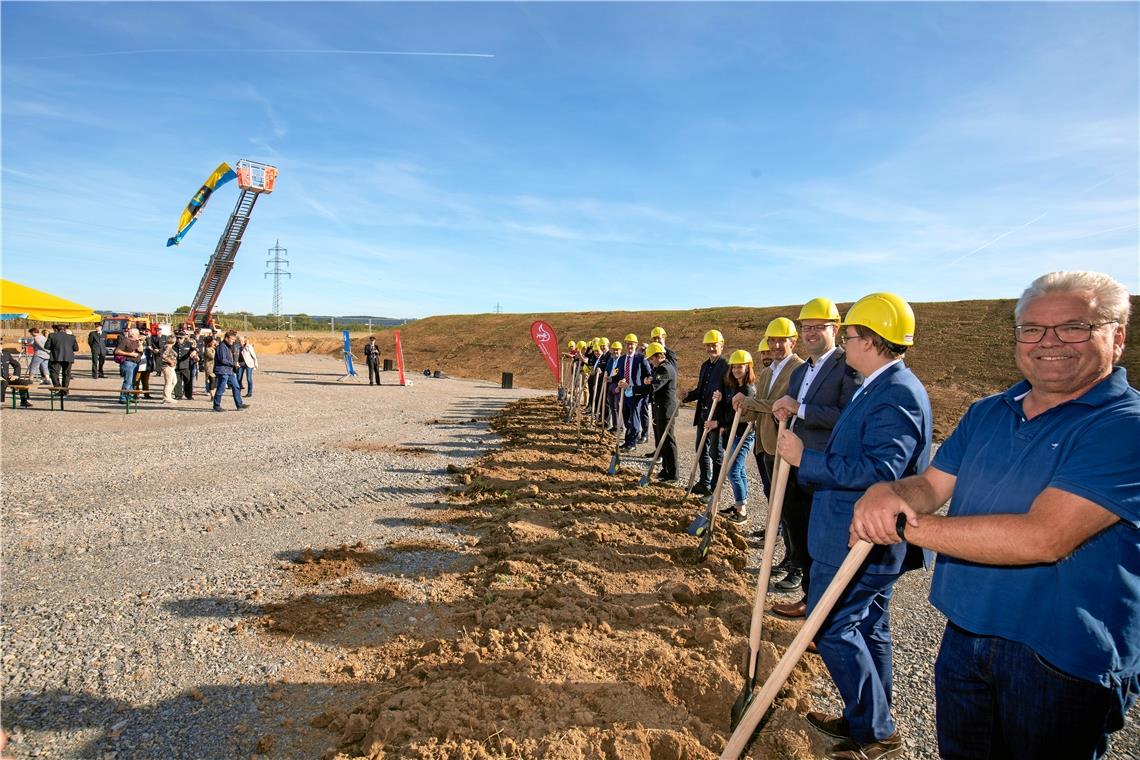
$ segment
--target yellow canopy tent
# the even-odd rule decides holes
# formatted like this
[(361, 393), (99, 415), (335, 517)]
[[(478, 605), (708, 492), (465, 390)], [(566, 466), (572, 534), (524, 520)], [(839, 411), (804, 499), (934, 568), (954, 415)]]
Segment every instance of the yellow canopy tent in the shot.
[(6, 280), (0, 280), (0, 319), (24, 318), (35, 321), (66, 323), (75, 323), (98, 322), (102, 317), (87, 307), (44, 292)]

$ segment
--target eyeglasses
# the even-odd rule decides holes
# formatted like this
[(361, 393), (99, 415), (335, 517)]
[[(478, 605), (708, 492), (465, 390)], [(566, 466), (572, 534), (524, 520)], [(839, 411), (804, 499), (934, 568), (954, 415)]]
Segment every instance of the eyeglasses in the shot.
[(1063, 343), (1081, 343), (1089, 341), (1093, 330), (1102, 326), (1119, 323), (1116, 319), (1099, 323), (1068, 323), (1060, 325), (1039, 325), (1027, 324), (1014, 326), (1014, 332), (1015, 340), (1020, 343), (1035, 344), (1041, 342), (1048, 331), (1052, 330), (1059, 341)]
[(829, 323), (822, 325), (801, 325), (801, 332), (808, 333), (823, 332), (830, 328), (834, 327), (834, 323)]
[(864, 337), (857, 334), (853, 335), (848, 334), (845, 332), (838, 336), (839, 341), (841, 345), (846, 345), (850, 341)]

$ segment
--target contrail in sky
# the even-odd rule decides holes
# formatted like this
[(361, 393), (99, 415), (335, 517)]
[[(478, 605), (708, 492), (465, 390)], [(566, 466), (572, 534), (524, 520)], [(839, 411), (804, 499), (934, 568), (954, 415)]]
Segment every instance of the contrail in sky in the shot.
[(221, 49), (217, 48), (211, 49), (159, 48), (62, 54), (58, 55), (27, 57), (19, 60), (30, 61), (55, 60), (75, 58), (106, 57), (157, 54), (220, 54), (235, 53), (264, 55), (270, 54), (350, 55), (383, 56), (459, 57), (464, 58), (495, 58), (495, 54), (465, 52), (362, 50), (330, 49)]
[(965, 254), (950, 262), (948, 265), (953, 265), (981, 251), (1004, 238), (1035, 223), (1047, 215), (1047, 211), (1019, 226), (1008, 230), (975, 249)]

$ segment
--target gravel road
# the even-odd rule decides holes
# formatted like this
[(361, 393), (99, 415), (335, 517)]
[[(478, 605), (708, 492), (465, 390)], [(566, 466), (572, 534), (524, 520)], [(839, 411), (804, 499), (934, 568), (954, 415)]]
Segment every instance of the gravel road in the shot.
[[(144, 401), (141, 414), (125, 416), (109, 392), (118, 381), (77, 377), (67, 413), (49, 412), (39, 398), (34, 409), (0, 413), (0, 485), (3, 489), (2, 642), (3, 727), (13, 735), (9, 751), (14, 757), (229, 758), (266, 752), (277, 757), (317, 757), (323, 750), (302, 723), (328, 704), (356, 704), (366, 687), (325, 681), (278, 686), (276, 677), (292, 666), (290, 651), (240, 633), (240, 624), (288, 593), (278, 567), (304, 550), (360, 541), (372, 547), (400, 540), (436, 540), (461, 548), (462, 534), (422, 519), (451, 479), (445, 468), (476, 457), (495, 441), (485, 422), (509, 401), (541, 392), (501, 389), (488, 383), (414, 377), (412, 387), (337, 384), (342, 365), (326, 356), (264, 356), (249, 411), (214, 414), (203, 396), (171, 406)], [(943, 621), (927, 602), (929, 573), (905, 575), (891, 604), (896, 646), (895, 712), (913, 759), (934, 758), (932, 669)], [(395, 555), (384, 572), (409, 578), (431, 573), (448, 553), (414, 552)], [(1140, 760), (1140, 729), (1135, 708), (1126, 729), (1114, 736), (1112, 759)], [(691, 414), (677, 418), (683, 473), (687, 473), (693, 445)], [(312, 708), (289, 717), (266, 706), (275, 700)], [(833, 686), (821, 682), (818, 695), (825, 705), (838, 705)], [(752, 490), (754, 528), (765, 518), (755, 483)], [(81, 388), (101, 388), (109, 393), (85, 397)]]

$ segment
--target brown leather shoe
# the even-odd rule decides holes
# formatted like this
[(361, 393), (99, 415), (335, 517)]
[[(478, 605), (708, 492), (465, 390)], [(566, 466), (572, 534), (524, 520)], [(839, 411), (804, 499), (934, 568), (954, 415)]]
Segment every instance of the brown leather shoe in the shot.
[(838, 716), (830, 716), (822, 712), (813, 712), (808, 712), (805, 717), (808, 723), (823, 733), (838, 739), (849, 739), (850, 735), (849, 725), (845, 718)]
[(780, 604), (773, 604), (772, 611), (776, 614), (786, 618), (802, 618), (806, 616), (806, 602), (800, 601), (792, 603)]
[(815, 642), (813, 641), (808, 644), (805, 650), (806, 652), (818, 655), (821, 655)]
[(849, 739), (843, 741), (836, 745), (827, 756), (831, 760), (882, 760), (901, 756), (905, 749), (902, 740), (897, 731), (890, 736), (878, 741), (860, 745)]

